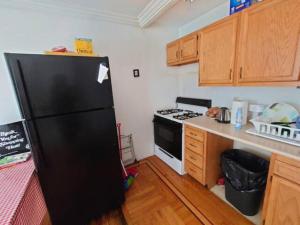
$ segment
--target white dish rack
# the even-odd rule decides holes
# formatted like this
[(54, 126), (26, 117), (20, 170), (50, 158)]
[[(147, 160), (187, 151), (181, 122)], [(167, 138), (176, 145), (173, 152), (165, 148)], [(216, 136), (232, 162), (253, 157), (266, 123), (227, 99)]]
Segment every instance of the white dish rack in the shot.
[(300, 148), (300, 129), (289, 127), (281, 126), (259, 121), (258, 121), (254, 119), (249, 122), (253, 122), (254, 128), (252, 128), (246, 131), (248, 133), (263, 137), (282, 142), (289, 144), (299, 146)]

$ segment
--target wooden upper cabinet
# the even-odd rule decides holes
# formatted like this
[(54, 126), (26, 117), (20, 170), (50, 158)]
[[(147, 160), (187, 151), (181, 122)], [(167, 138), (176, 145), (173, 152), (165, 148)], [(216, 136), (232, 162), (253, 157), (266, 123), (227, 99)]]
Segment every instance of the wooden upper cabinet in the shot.
[(237, 39), (237, 35), (239, 20), (239, 14), (237, 14), (222, 20), (200, 31), (199, 63), (200, 68), (199, 71), (199, 85), (232, 85), (234, 80), (233, 79), (234, 73), (236, 49)]
[(180, 48), (179, 50), (180, 43), (179, 41), (175, 41), (170, 43), (167, 45), (167, 65), (174, 65), (178, 64), (180, 60), (179, 54)]
[(167, 45), (167, 64), (170, 66), (180, 65), (190, 63), (197, 62), (198, 58), (198, 37), (197, 33), (193, 33), (191, 34), (186, 36), (176, 41), (172, 42)]
[(251, 84), (255, 85), (266, 84), (275, 84), (278, 82), (294, 82), (299, 80), (300, 70), (300, 0), (273, 0), (271, 1), (266, 1), (243, 11), (241, 22), (241, 32), (238, 51), (238, 61), (236, 71), (239, 73), (237, 77), (238, 84)]
[(181, 63), (194, 62), (196, 62), (198, 58), (198, 35), (196, 34), (192, 34), (180, 39), (180, 59)]
[(274, 176), (272, 181), (270, 197), (268, 204), (268, 208), (265, 223), (265, 225), (300, 225), (300, 186), (292, 182), (278, 176)]
[(167, 45), (168, 65), (179, 65), (199, 61), (199, 86), (204, 85), (217, 86), (266, 86), (270, 85), (277, 86), (300, 86), (300, 0), (266, 0), (256, 4), (238, 13), (230, 16), (220, 21), (198, 31), (198, 35), (193, 33)]

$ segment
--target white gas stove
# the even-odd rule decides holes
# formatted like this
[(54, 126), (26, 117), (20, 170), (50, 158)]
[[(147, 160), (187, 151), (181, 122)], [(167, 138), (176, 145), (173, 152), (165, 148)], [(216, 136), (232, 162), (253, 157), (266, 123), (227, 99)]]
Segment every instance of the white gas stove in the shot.
[(182, 125), (184, 120), (204, 115), (211, 106), (211, 100), (197, 99), (186, 98), (178, 97), (176, 100), (177, 105), (172, 109), (167, 109), (159, 110), (154, 113), (154, 121), (155, 151), (155, 155), (161, 159), (177, 172), (182, 175), (184, 174), (184, 166), (183, 164), (184, 152), (182, 151), (184, 142), (183, 137), (183, 127)]

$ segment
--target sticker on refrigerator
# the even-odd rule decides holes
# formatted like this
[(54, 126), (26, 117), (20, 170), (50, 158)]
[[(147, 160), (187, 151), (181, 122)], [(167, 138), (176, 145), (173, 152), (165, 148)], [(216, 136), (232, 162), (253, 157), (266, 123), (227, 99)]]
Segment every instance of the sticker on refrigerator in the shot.
[(100, 64), (98, 76), (97, 82), (98, 81), (101, 85), (103, 81), (107, 79), (108, 79), (108, 73), (107, 73), (109, 69), (105, 66), (101, 64)]

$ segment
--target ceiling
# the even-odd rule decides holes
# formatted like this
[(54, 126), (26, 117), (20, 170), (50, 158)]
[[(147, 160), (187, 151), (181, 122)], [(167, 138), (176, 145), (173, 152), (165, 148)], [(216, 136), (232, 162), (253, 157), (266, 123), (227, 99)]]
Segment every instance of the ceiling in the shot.
[(182, 0), (16, 0), (2, 1), (0, 0), (0, 5), (5, 6), (10, 6), (29, 9), (52, 11), (53, 12), (61, 12), (65, 14), (82, 15), (86, 15), (97, 19), (143, 27), (149, 26), (155, 22), (171, 24), (175, 26), (181, 26), (200, 16), (217, 6), (230, 0), (194, 0), (193, 4)]
[(196, 0), (191, 4), (184, 1), (185, 0), (179, 0), (176, 5), (170, 9), (165, 13), (160, 18), (157, 22), (170, 24), (178, 27), (182, 26), (188, 23), (204, 14), (218, 6), (224, 3), (230, 1), (228, 0)]
[[(50, 0), (55, 4), (60, 4), (71, 5), (74, 7), (80, 7), (99, 10), (100, 11), (110, 12), (118, 14), (121, 14), (134, 17), (135, 17), (136, 19), (139, 14), (146, 6), (151, 0)], [(40, 0), (34, 0), (40, 2), (42, 1)], [(42, 0), (45, 1), (47, 0)]]

